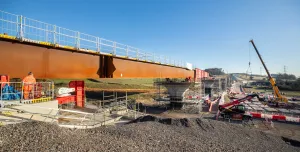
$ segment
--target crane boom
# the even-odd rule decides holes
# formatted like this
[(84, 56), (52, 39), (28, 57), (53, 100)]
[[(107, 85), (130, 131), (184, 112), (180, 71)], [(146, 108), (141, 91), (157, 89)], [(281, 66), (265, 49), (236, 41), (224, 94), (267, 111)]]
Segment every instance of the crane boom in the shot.
[(272, 78), (263, 60), (260, 54), (257, 49), (256, 45), (255, 45), (253, 40), (250, 40), (250, 41), (252, 44), (259, 58), (262, 63), (264, 68), (267, 73), (269, 79), (271, 79)]
[(219, 105), (219, 110), (222, 111), (222, 110), (227, 108), (228, 107), (235, 105), (237, 105), (248, 100), (253, 100), (251, 99), (255, 97), (259, 98), (260, 97), (256, 94), (250, 94), (245, 97), (240, 99), (238, 99), (233, 101), (229, 103), (221, 105)]
[(276, 96), (277, 100), (285, 102), (288, 102), (288, 99), (280, 94), (280, 92), (278, 86), (277, 86), (275, 81), (273, 77), (270, 74), (260, 54), (256, 46), (255, 45), (253, 40), (250, 40), (250, 41), (252, 44), (260, 60), (263, 65), (265, 70), (267, 73), (270, 84), (271, 83), (273, 91), (274, 91), (274, 95)]

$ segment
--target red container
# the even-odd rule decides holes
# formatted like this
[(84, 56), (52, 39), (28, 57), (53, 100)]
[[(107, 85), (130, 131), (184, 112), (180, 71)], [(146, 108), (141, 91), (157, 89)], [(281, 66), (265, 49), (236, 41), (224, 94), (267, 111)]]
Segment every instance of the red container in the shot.
[(201, 78), (204, 78), (205, 77), (204, 72), (206, 71), (202, 70), (201, 71)]
[(202, 70), (198, 68), (195, 68), (194, 75), (195, 82), (200, 82), (202, 77), (201, 76), (201, 72)]
[(203, 70), (201, 70), (201, 77), (202, 79), (205, 78), (205, 74), (204, 76), (205, 71)]
[(85, 105), (85, 99), (84, 101), (85, 97), (84, 86), (84, 81), (73, 81), (69, 82), (69, 88), (75, 88), (75, 94), (76, 98), (75, 96), (76, 106), (79, 107), (84, 107)]
[(204, 77), (208, 78), (209, 77), (209, 73), (208, 72), (204, 72)]

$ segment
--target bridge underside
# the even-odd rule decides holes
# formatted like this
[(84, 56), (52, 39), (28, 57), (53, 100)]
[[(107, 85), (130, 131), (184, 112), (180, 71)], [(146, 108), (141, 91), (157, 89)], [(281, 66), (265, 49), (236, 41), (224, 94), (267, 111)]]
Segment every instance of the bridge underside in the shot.
[(33, 72), (36, 78), (88, 78), (156, 78), (160, 77), (165, 78), (167, 77), (172, 78), (178, 78), (193, 77), (193, 71), (181, 68), (158, 64), (132, 60), (110, 56), (104, 55), (93, 55), (80, 53), (64, 50), (37, 46), (14, 42), (0, 40), (0, 74), (8, 75), (12, 78), (23, 78), (29, 71)]

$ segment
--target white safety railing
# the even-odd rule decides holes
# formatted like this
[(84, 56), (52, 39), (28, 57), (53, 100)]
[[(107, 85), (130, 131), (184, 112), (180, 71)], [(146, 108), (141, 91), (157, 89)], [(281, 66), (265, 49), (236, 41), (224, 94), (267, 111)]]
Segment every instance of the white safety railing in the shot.
[(114, 56), (127, 58), (136, 60), (140, 60), (148, 62), (153, 62), (159, 64), (169, 65), (184, 68), (188, 68), (186, 62), (173, 60), (169, 57), (163, 56), (156, 54), (143, 51), (140, 49), (136, 48), (109, 40), (68, 29), (54, 25), (46, 23), (22, 16), (23, 15), (17, 15), (2, 11), (0, 11), (0, 37), (4, 37), (12, 39), (17, 39), (23, 41), (45, 45), (59, 47), (69, 49), (73, 49), (88, 52), (92, 52), (96, 53), (113, 55)]

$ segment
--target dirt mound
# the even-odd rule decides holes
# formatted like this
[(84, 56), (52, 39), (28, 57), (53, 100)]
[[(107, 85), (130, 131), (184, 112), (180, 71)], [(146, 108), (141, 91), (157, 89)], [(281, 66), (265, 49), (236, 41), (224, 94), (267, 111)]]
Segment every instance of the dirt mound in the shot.
[(122, 126), (116, 126), (102, 127), (84, 130), (75, 130), (57, 127), (57, 125), (39, 122), (29, 122), (12, 125), (8, 125), (0, 127), (0, 151), (135, 151), (206, 151), (266, 151), (299, 151), (300, 148), (291, 145), (296, 141), (283, 140), (278, 136), (271, 135), (258, 131), (240, 126), (212, 120), (192, 119), (165, 119), (149, 116), (145, 116)]
[(199, 108), (199, 105), (185, 105), (184, 107), (180, 109), (172, 110), (173, 111), (177, 113), (192, 114), (198, 114), (201, 112), (199, 111), (203, 109), (201, 108), (203, 107)]

